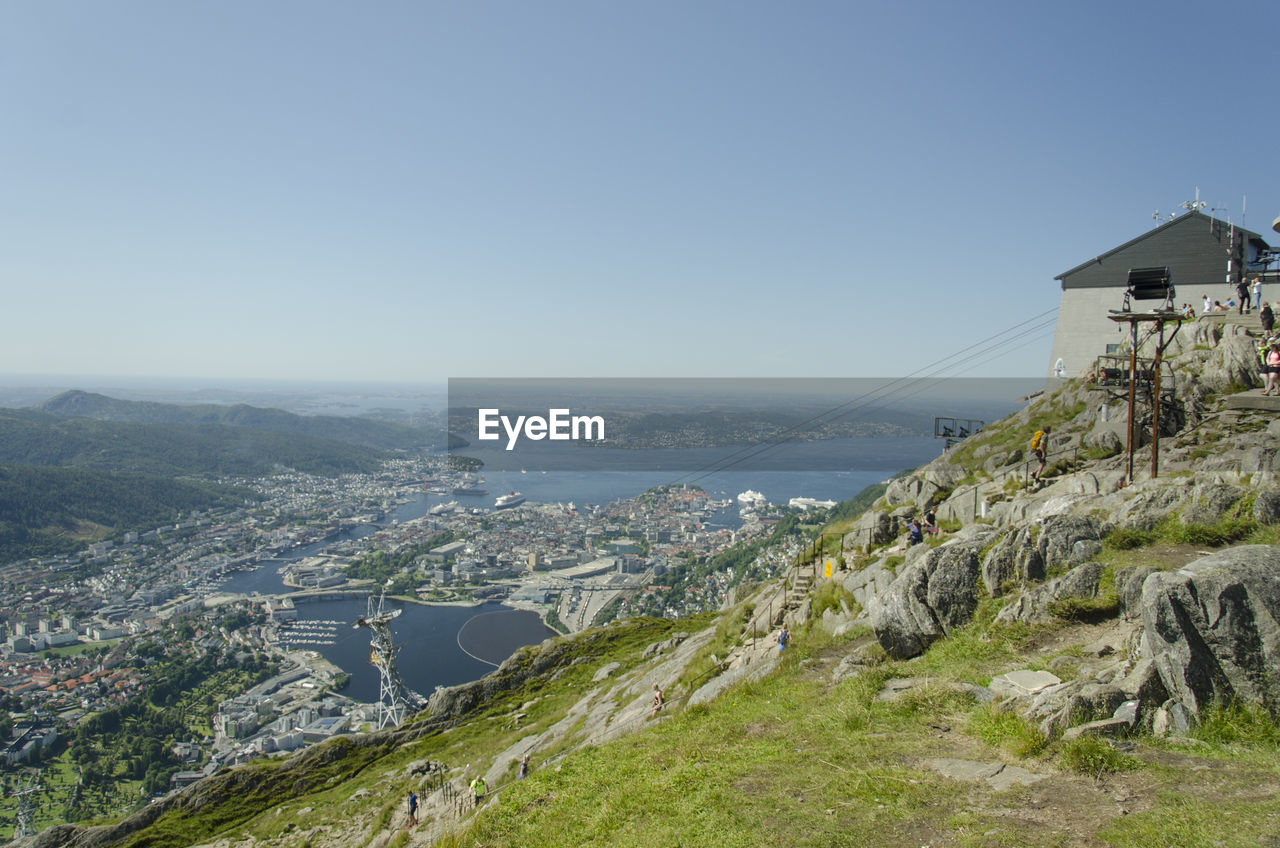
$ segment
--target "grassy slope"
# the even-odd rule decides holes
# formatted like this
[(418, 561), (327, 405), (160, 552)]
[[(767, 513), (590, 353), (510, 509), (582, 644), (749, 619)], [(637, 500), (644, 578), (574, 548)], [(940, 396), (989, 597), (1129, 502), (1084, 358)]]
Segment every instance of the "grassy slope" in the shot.
[[(779, 673), (613, 744), (577, 753), (558, 770), (539, 772), (512, 787), (443, 846), (826, 845), (870, 846), (1151, 845), (1259, 845), (1279, 826), (1280, 738), (1270, 723), (1248, 713), (1233, 720), (1249, 726), (1243, 740), (1220, 736), (1190, 749), (1148, 738), (1139, 740), (1131, 755), (1119, 753), (1104, 743), (1046, 744), (1018, 719), (996, 715), (940, 684), (949, 678), (985, 682), (996, 672), (1044, 663), (1038, 646), (1049, 640), (1070, 655), (1071, 629), (1000, 628), (979, 623), (915, 663), (886, 664), (836, 686), (829, 685), (829, 667), (848, 650), (814, 635), (799, 638)], [(996, 793), (940, 777), (923, 765), (933, 756), (1009, 762), (1050, 777), (1038, 785)], [(893, 704), (874, 700), (883, 679), (926, 675), (937, 682)], [(1082, 642), (1092, 632), (1079, 627)]]
[[(1054, 656), (1072, 656), (1097, 634), (1096, 625), (995, 626), (996, 603), (986, 603), (975, 623), (914, 662), (883, 664), (834, 686), (829, 675), (835, 663), (868, 637), (836, 642), (817, 632), (799, 634), (776, 674), (735, 688), (708, 705), (685, 709), (612, 743), (566, 751), (537, 751), (529, 780), (501, 782), (490, 803), (439, 844), (446, 846), (825, 845), (874, 846), (1196, 846), (1265, 844), (1280, 824), (1280, 734), (1270, 722), (1252, 713), (1225, 714), (1200, 732), (1205, 742), (1177, 744), (1141, 737), (1130, 754), (1094, 744), (1048, 744), (1020, 720), (977, 705), (943, 685), (948, 679), (985, 683), (995, 674), (1019, 667), (1042, 667)], [(128, 845), (188, 845), (217, 835), (288, 846), (362, 844), (396, 826), (403, 797), (416, 782), (404, 774), (407, 763), (429, 757), (475, 773), (515, 741), (550, 727), (588, 688), (594, 669), (613, 659), (635, 667), (644, 644), (665, 637), (671, 622), (629, 622), (589, 635), (558, 681), (542, 678), (484, 704), (457, 727), (343, 766), (335, 763), (301, 795), (254, 792), (223, 802), (240, 810), (207, 810), (198, 818), (170, 816)], [(933, 756), (1014, 763), (1048, 778), (1034, 786), (1001, 792), (940, 777), (925, 765)], [(931, 682), (893, 703), (875, 700), (884, 679), (925, 676)], [(518, 711), (529, 715), (518, 727), (513, 718)]]

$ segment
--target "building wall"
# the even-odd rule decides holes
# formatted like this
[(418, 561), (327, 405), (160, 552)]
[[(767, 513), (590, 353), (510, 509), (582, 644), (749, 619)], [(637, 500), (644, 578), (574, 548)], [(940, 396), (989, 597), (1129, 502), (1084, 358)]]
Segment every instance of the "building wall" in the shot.
[[(1055, 365), (1060, 357), (1064, 364), (1064, 378), (1078, 377), (1090, 370), (1097, 357), (1106, 354), (1108, 344), (1122, 344), (1128, 341), (1128, 324), (1118, 324), (1108, 318), (1110, 311), (1120, 309), (1123, 303), (1124, 287), (1114, 288), (1069, 288), (1062, 292), (1053, 344), (1046, 371), (1047, 388), (1056, 388), (1060, 383), (1055, 377)], [(1194, 298), (1187, 297), (1181, 288), (1177, 292), (1176, 306), (1190, 302), (1198, 316), (1202, 309), (1202, 296), (1207, 293), (1211, 299), (1225, 302), (1228, 297), (1234, 296), (1234, 288), (1223, 284), (1196, 288)], [(1269, 292), (1264, 288), (1264, 298), (1270, 294), (1280, 294), (1280, 289)], [(1138, 310), (1144, 310), (1143, 301), (1133, 305)], [(1183, 332), (1189, 331), (1190, 327), (1184, 327)]]
[[(1064, 378), (1078, 377), (1089, 370), (1097, 357), (1106, 353), (1107, 344), (1123, 343), (1128, 340), (1129, 327), (1109, 320), (1108, 312), (1122, 308), (1129, 269), (1148, 267), (1168, 267), (1175, 290), (1174, 308), (1189, 303), (1198, 315), (1202, 310), (1202, 296), (1224, 303), (1235, 294), (1234, 284), (1228, 282), (1228, 256), (1231, 243), (1241, 246), (1238, 252), (1249, 260), (1256, 257), (1256, 243), (1245, 243), (1245, 233), (1222, 222), (1196, 212), (1171, 221), (1110, 252), (1061, 275), (1062, 294), (1052, 350), (1046, 369), (1047, 389), (1056, 388), (1060, 383), (1055, 374), (1055, 364), (1062, 359)], [(1136, 311), (1147, 311), (1160, 304), (1148, 301), (1134, 301), (1130, 307)], [(1266, 283), (1262, 292), (1267, 300), (1278, 299), (1275, 284)], [(1246, 271), (1246, 280), (1257, 272)]]

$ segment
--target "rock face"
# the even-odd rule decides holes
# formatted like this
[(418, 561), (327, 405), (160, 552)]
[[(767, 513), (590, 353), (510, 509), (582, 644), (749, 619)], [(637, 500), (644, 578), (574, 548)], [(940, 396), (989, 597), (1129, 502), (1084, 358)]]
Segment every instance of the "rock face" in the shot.
[(1270, 489), (1257, 494), (1253, 509), (1253, 518), (1260, 524), (1275, 524), (1280, 523), (1280, 490)]
[(1137, 620), (1141, 618), (1142, 612), (1142, 590), (1146, 578), (1157, 570), (1151, 566), (1133, 566), (1117, 569), (1115, 573), (1115, 584), (1119, 609), (1122, 618), (1126, 620)]
[(1193, 715), (1218, 700), (1236, 699), (1264, 706), (1275, 715), (1280, 715), (1280, 546), (1244, 546), (1214, 553), (1173, 572), (1161, 572), (1148, 576), (1142, 586), (1142, 615), (1144, 637), (1160, 677), (1171, 698)]
[(996, 617), (1000, 623), (1046, 621), (1050, 619), (1049, 608), (1053, 601), (1069, 598), (1093, 598), (1098, 595), (1102, 566), (1097, 562), (1081, 564), (1061, 577), (1048, 582), (1036, 589), (1025, 592), (1014, 601), (1004, 607)]
[(1007, 535), (989, 551), (982, 564), (982, 578), (988, 593), (992, 597), (998, 597), (1003, 591), (1003, 586), (1010, 581), (1024, 582), (1043, 579), (1045, 575), (1043, 559), (1038, 547), (1034, 541), (1029, 527), (1024, 527)]
[(1101, 543), (1101, 526), (1095, 518), (1088, 516), (1056, 515), (1045, 520), (1038, 542), (1038, 549), (1045, 569), (1050, 570), (1059, 565), (1079, 562), (1077, 550), (1090, 551), (1083, 558), (1087, 558), (1100, 550), (1100, 544), (1095, 548), (1088, 546), (1077, 549), (1077, 542)]
[(930, 550), (924, 557), (905, 567), (887, 591), (871, 600), (868, 611), (872, 626), (881, 645), (890, 656), (901, 660), (919, 655), (931, 644), (970, 620), (977, 603), (977, 594), (981, 568), (978, 556), (988, 535), (976, 539)]

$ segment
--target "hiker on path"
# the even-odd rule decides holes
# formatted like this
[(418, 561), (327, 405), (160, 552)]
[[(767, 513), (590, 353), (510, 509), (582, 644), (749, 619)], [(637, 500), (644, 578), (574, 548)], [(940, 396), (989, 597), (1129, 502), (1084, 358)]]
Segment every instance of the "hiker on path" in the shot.
[(1047, 460), (1047, 438), (1052, 429), (1047, 426), (1042, 429), (1036, 431), (1031, 440), (1030, 447), (1034, 457), (1039, 461), (1039, 466), (1032, 478), (1038, 483), (1046, 466)]
[(483, 802), (487, 789), (487, 785), (483, 776), (478, 776), (470, 782), (470, 788), (473, 794), (474, 805), (478, 807)]
[(1274, 323), (1274, 313), (1270, 303), (1264, 303), (1259, 312), (1259, 316), (1262, 330), (1265, 336), (1270, 336)]
[(780, 653), (786, 648), (789, 642), (789, 629), (784, 625), (779, 634), (777, 644), (777, 649)]
[(407, 799), (409, 823), (407, 829), (414, 827), (418, 824), (417, 812), (418, 802), (418, 797), (415, 792), (410, 791)]
[(662, 708), (665, 702), (664, 696), (662, 691), (658, 684), (654, 682), (653, 686), (652, 707), (650, 714), (650, 718), (656, 717)]
[(522, 780), (527, 777), (529, 769), (530, 758), (531, 754), (527, 752), (524, 755), (520, 763), (518, 774), (518, 779)]
[(931, 508), (925, 514), (923, 522), (923, 530), (927, 533), (938, 533), (940, 529), (937, 523), (935, 509)]

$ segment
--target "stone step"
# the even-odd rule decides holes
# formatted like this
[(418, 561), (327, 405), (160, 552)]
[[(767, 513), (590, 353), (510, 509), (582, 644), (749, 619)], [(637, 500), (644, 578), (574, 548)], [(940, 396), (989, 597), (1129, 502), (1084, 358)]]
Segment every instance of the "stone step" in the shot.
[(1261, 335), (1262, 329), (1258, 311), (1242, 315), (1234, 311), (1223, 313), (1215, 313), (1203, 314), (1197, 317), (1197, 321), (1201, 321), (1221, 325), (1229, 324), (1242, 327), (1248, 332), (1254, 335)]
[(1255, 410), (1273, 412), (1280, 412), (1280, 396), (1270, 395), (1262, 395), (1260, 389), (1253, 389), (1231, 395), (1223, 399), (1223, 408), (1235, 410)]

